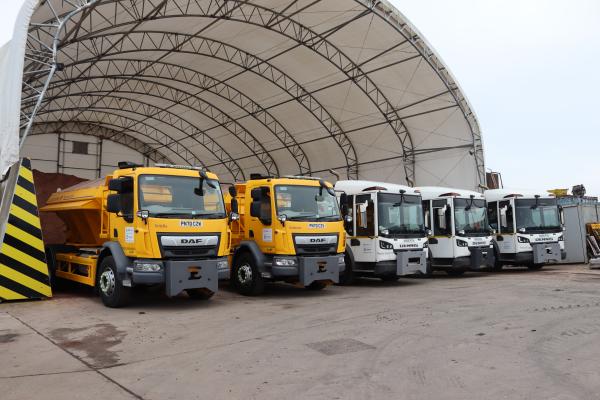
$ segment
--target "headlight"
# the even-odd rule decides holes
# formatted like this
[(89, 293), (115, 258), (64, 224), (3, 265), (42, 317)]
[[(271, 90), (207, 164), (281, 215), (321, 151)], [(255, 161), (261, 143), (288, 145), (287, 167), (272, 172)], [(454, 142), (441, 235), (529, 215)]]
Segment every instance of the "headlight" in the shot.
[(220, 270), (228, 270), (229, 268), (229, 264), (227, 260), (221, 260), (217, 261), (217, 269)]
[(519, 243), (530, 243), (530, 240), (528, 238), (520, 236), (517, 236), (517, 239)]
[(392, 244), (386, 241), (384, 241), (380, 240), (379, 243), (381, 249), (383, 249), (390, 250), (394, 248)]
[(295, 258), (285, 258), (277, 257), (273, 259), (273, 264), (277, 266), (296, 266), (297, 262)]
[(136, 272), (158, 272), (162, 269), (162, 265), (158, 263), (134, 263), (134, 268), (132, 269)]
[(468, 247), (468, 242), (460, 239), (457, 239), (456, 242), (458, 247)]
[(342, 265), (345, 264), (345, 259), (344, 255), (339, 255), (338, 262), (338, 264)]

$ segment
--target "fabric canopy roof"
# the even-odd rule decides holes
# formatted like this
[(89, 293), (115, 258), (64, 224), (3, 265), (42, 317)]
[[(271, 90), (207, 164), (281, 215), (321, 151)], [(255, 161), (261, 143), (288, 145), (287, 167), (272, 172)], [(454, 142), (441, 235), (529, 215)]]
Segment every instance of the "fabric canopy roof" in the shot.
[(23, 80), (22, 92), (4, 91), (0, 103), (3, 123), (20, 117), (20, 124), (1, 125), (0, 137), (4, 150), (0, 153), (2, 169), (15, 160), (15, 147), (21, 134), (34, 141), (37, 135), (52, 133), (82, 133), (114, 141), (142, 153), (152, 161), (205, 166), (226, 181), (247, 179), (252, 172), (273, 175), (316, 175), (331, 178), (330, 168), (345, 178), (359, 178), (408, 184), (453, 186), (479, 190), (485, 183), (483, 148), (477, 118), (455, 79), (421, 34), (389, 2), (354, 0), (46, 0), (28, 0), (20, 14), (13, 41), (0, 51), (3, 72), (0, 81), (1, 88)]

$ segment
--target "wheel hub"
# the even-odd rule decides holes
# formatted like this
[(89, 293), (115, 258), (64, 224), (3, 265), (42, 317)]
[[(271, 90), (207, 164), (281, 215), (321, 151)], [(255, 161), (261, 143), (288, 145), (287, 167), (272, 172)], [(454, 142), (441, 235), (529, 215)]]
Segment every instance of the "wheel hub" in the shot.
[(247, 264), (243, 264), (238, 268), (237, 273), (238, 281), (242, 284), (246, 285), (251, 283), (253, 278), (252, 275), (252, 268)]
[(115, 276), (112, 269), (108, 268), (100, 275), (100, 288), (105, 295), (111, 296), (114, 291), (115, 287)]

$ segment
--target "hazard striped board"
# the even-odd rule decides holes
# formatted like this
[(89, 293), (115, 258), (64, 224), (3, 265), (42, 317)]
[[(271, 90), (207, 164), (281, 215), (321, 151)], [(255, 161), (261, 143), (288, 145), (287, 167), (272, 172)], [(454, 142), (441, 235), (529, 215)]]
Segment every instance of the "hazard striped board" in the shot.
[(37, 203), (31, 163), (29, 159), (23, 158), (21, 163), (3, 240), (0, 244), (0, 300), (19, 300), (52, 297)]

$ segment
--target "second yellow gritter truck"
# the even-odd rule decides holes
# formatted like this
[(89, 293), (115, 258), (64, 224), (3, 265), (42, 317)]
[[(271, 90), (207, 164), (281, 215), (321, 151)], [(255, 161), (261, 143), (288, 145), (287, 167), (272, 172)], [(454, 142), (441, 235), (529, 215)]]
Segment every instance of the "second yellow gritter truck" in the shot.
[(263, 292), (266, 281), (282, 281), (295, 284), (314, 290), (322, 289), (330, 283), (339, 283), (339, 273), (344, 270), (345, 233), (341, 215), (332, 185), (318, 178), (304, 177), (285, 177), (275, 178), (253, 175), (249, 181), (230, 187), (232, 214), (237, 217), (232, 220), (232, 245), (231, 278), (233, 286), (243, 295), (257, 295)]
[(229, 278), (228, 258), (230, 246), (229, 222), (217, 176), (201, 169), (166, 165), (145, 167), (122, 161), (112, 176), (79, 184), (52, 194), (42, 211), (56, 213), (65, 222), (67, 229), (67, 243), (47, 246), (47, 254), (52, 280), (65, 279), (95, 287), (107, 307), (119, 307), (127, 304), (134, 286), (164, 286), (167, 296), (175, 296), (184, 291), (192, 298), (209, 298), (218, 290), (218, 279)]

